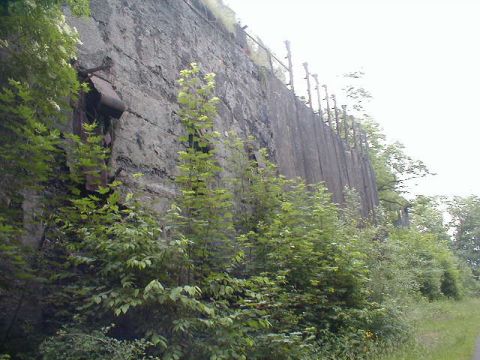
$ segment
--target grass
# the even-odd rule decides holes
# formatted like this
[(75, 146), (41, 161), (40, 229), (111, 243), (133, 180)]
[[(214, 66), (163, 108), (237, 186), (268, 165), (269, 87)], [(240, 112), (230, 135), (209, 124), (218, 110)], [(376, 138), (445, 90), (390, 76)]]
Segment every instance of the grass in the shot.
[(430, 303), (424, 303), (416, 305), (409, 315), (415, 323), (415, 340), (413, 344), (407, 345), (390, 355), (382, 358), (382, 360), (471, 360), (474, 352), (476, 342), (480, 335), (480, 298), (470, 298), (460, 301), (441, 301)]

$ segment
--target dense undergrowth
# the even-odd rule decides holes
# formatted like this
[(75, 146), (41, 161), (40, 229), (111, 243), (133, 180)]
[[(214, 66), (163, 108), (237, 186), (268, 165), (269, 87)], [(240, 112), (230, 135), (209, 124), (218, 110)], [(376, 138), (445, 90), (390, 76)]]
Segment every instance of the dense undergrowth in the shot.
[[(1, 327), (0, 352), (15, 359), (325, 359), (361, 359), (384, 353), (409, 340), (413, 328), (404, 313), (405, 307), (418, 299), (462, 298), (476, 287), (468, 270), (452, 251), (443, 228), (432, 226), (430, 221), (437, 210), (424, 201), (418, 203), (411, 228), (394, 228), (386, 210), (378, 209), (375, 225), (360, 217), (358, 194), (346, 188), (347, 202), (342, 208), (332, 203), (330, 195), (322, 184), (307, 185), (299, 179), (289, 180), (279, 176), (265, 149), (253, 160), (250, 143), (231, 133), (226, 139), (213, 130), (216, 106), (214, 74), (203, 75), (196, 63), (180, 73), (178, 98), (180, 118), (185, 129), (176, 182), (179, 192), (168, 213), (161, 216), (144, 207), (136, 194), (128, 193), (117, 180), (101, 186), (100, 177), (109, 155), (96, 131), (97, 123), (84, 125), (84, 138), (57, 130), (69, 107), (64, 98), (73, 98), (81, 87), (69, 62), (75, 53), (76, 34), (64, 24), (59, 1), (45, 1), (35, 5), (28, 1), (6, 2), (11, 28), (2, 25), (2, 61), (11, 65), (2, 73), (0, 162), (5, 169), (0, 178), (2, 184), (0, 221), (1, 271), (0, 279)], [(41, 223), (44, 232), (37, 244), (25, 224), (21, 202), (35, 194), (39, 211), (33, 222)], [(12, 43), (16, 29), (27, 38), (38, 35), (35, 46), (28, 42)], [(229, 156), (224, 169), (219, 165), (215, 152), (222, 147)], [(70, 5), (82, 13), (85, 2), (72, 0)], [(85, 181), (96, 185), (96, 190), (86, 190)], [(15, 22), (16, 11), (22, 22)], [(59, 50), (60, 42), (69, 46)]]

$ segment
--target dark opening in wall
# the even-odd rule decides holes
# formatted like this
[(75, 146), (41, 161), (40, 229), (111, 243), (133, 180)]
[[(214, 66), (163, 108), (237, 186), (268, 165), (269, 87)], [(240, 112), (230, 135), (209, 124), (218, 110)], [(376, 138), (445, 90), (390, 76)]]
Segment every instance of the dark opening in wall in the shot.
[(194, 134), (189, 134), (188, 139), (189, 147), (195, 149), (195, 151), (199, 152), (208, 153), (214, 149), (213, 144), (209, 143), (205, 143), (202, 147), (201, 140), (204, 135), (204, 132), (200, 129)]
[[(90, 75), (85, 80), (88, 84), (90, 89), (87, 93), (83, 92), (79, 93), (79, 98), (74, 110), (73, 123), (73, 132), (80, 137), (82, 141), (86, 141), (86, 134), (82, 125), (97, 123), (96, 134), (103, 136), (103, 147), (111, 149), (113, 138), (112, 120), (120, 118), (126, 108), (125, 105), (108, 81), (96, 75)], [(104, 186), (108, 183), (108, 174), (106, 170), (102, 169), (98, 169), (99, 176), (86, 175), (86, 190), (92, 191), (97, 189), (99, 185)]]

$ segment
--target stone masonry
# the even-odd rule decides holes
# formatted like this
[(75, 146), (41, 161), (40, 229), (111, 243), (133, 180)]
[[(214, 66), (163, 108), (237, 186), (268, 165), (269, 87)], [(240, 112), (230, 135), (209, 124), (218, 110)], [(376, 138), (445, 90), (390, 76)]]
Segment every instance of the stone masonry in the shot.
[[(252, 62), (245, 47), (245, 34), (239, 30), (235, 36), (225, 30), (197, 0), (91, 0), (91, 19), (69, 19), (80, 33), (82, 44), (79, 49), (79, 64), (86, 69), (101, 65), (108, 56), (112, 61), (112, 67), (97, 74), (110, 82), (126, 106), (126, 110), (114, 125), (111, 160), (112, 171), (128, 186), (142, 191), (161, 212), (175, 194), (173, 182), (177, 164), (177, 153), (182, 147), (177, 138), (183, 131), (177, 115), (176, 93), (178, 88), (176, 82), (180, 70), (188, 67), (191, 62), (199, 63), (203, 71), (217, 73), (217, 95), (221, 100), (215, 126), (221, 134), (233, 130), (243, 137), (254, 135), (257, 147), (267, 147), (281, 174), (289, 178), (300, 176), (310, 183), (324, 182), (333, 195), (333, 200), (341, 204), (344, 200), (343, 190), (346, 186), (354, 188), (360, 193), (363, 215), (367, 216), (378, 203), (374, 173), (367, 157), (358, 151), (352, 150), (275, 76), (271, 71)], [(143, 172), (143, 177), (134, 179), (132, 173)]]

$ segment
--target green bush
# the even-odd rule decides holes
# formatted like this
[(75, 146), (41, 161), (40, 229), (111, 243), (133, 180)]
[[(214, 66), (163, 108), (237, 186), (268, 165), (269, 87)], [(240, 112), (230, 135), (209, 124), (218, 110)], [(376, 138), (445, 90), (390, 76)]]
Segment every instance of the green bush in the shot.
[[(421, 221), (421, 228), (395, 229), (378, 215), (379, 226), (371, 224), (359, 214), (359, 196), (352, 190), (345, 191), (347, 202), (341, 207), (334, 204), (324, 184), (308, 185), (300, 179), (286, 179), (278, 174), (265, 149), (252, 149), (253, 144), (232, 136), (226, 147), (231, 158), (222, 169), (215, 153), (224, 142), (213, 126), (218, 100), (214, 95), (215, 83), (213, 74), (201, 75), (200, 67), (193, 63), (190, 68), (182, 71), (179, 80), (179, 113), (185, 132), (179, 139), (185, 148), (179, 153), (178, 194), (168, 213), (162, 217), (144, 207), (116, 181), (95, 191), (84, 191), (85, 169), (102, 167), (106, 154), (92, 124), (86, 127), (86, 140), (69, 135), (70, 174), (63, 179), (66, 193), (51, 213), (42, 250), (36, 257), (32, 272), (40, 276), (38, 302), (42, 312), (44, 329), (32, 327), (24, 331), (33, 339), (31, 353), (39, 350), (44, 359), (129, 359), (142, 358), (183, 359), (369, 359), (401, 342), (407, 342), (412, 329), (402, 314), (407, 303), (422, 297), (433, 300), (443, 297), (459, 298), (469, 276), (439, 233), (438, 221)], [(12, 239), (15, 227), (2, 220), (2, 249), (6, 250), (8, 277), (0, 278), (3, 292), (10, 291), (3, 285), (20, 278), (25, 262), (18, 246)]]
[(383, 289), (377, 289), (377, 293), (381, 292), (388, 297), (395, 298), (406, 298), (410, 296), (421, 295), (431, 300), (439, 299), (444, 296), (456, 298), (460, 297), (462, 293), (462, 284), (458, 262), (445, 241), (439, 239), (432, 233), (422, 233), (414, 229), (396, 229), (391, 231), (384, 244), (380, 244), (381, 253), (377, 253), (377, 260), (373, 260), (381, 271), (378, 275), (379, 279), (383, 273), (385, 282)]
[(85, 332), (84, 330), (73, 328), (66, 328), (58, 331), (56, 335), (45, 340), (40, 346), (40, 352), (43, 360), (82, 360), (86, 359), (105, 360), (118, 360), (159, 359), (159, 358), (147, 356), (145, 351), (154, 344), (143, 340), (133, 340), (135, 341), (120, 340), (110, 337), (107, 334), (110, 328), (106, 327), (99, 330)]

